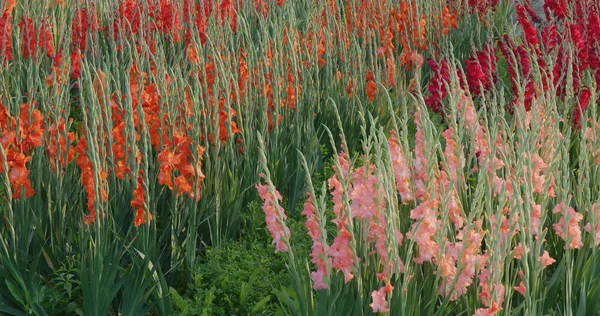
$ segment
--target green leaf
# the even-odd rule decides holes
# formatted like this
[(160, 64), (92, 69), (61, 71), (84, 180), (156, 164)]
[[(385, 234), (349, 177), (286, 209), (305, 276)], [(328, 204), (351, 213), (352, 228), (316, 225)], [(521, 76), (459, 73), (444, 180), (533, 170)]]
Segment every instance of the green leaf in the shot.
[(582, 286), (582, 288), (580, 292), (580, 297), (579, 306), (576, 313), (577, 316), (582, 316), (586, 315), (586, 290), (585, 283), (583, 283)]
[(16, 287), (13, 282), (12, 282), (9, 280), (5, 280), (5, 284), (6, 284), (10, 292), (15, 299), (24, 307), (26, 307), (25, 299), (22, 296), (20, 292)]
[(183, 310), (185, 306), (185, 302), (184, 300), (173, 287), (169, 287), (169, 291), (173, 300), (173, 301), (177, 307)]
[(18, 316), (25, 315), (27, 314), (22, 311), (14, 308), (8, 307), (0, 307), (0, 312), (5, 313), (9, 315), (13, 315)]
[(46, 316), (48, 315), (45, 311), (42, 306), (41, 306), (37, 303), (36, 302), (33, 306), (33, 309), (35, 313), (35, 315), (40, 316)]
[(247, 283), (246, 282), (242, 282), (240, 289), (240, 305), (244, 307), (247, 301), (246, 287)]
[(271, 297), (270, 294), (262, 299), (253, 307), (252, 312), (254, 313), (258, 311), (262, 308), (270, 301)]

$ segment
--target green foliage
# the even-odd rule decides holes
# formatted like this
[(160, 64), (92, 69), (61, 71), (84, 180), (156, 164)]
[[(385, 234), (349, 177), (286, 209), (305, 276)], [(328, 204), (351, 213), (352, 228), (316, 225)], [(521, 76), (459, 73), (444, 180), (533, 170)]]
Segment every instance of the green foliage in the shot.
[(287, 282), (288, 277), (285, 268), (285, 263), (280, 257), (275, 255), (273, 249), (260, 239), (255, 241), (244, 241), (230, 242), (224, 245), (221, 250), (212, 248), (207, 249), (201, 263), (193, 276), (186, 299), (176, 295), (172, 295), (174, 304), (182, 314), (189, 313), (195, 315), (228, 315), (273, 314), (276, 310), (277, 301), (271, 294), (273, 287), (278, 287), (279, 284)]
[(82, 315), (81, 304), (81, 290), (80, 283), (78, 279), (79, 275), (79, 270), (77, 267), (77, 257), (73, 255), (67, 257), (60, 267), (53, 272), (52, 278), (47, 285), (44, 301), (42, 305), (47, 312), (53, 315), (74, 315), (72, 314)]
[[(280, 307), (274, 291), (290, 285), (290, 281), (286, 266), (285, 257), (274, 253), (275, 246), (270, 245), (271, 240), (264, 221), (264, 215), (257, 201), (252, 201), (243, 216), (243, 230), (244, 238), (222, 244), (221, 249), (211, 247), (206, 249), (198, 260), (198, 265), (189, 284), (185, 295), (179, 293), (174, 288), (170, 289), (173, 304), (180, 315), (271, 315), (280, 313)], [(292, 212), (288, 212), (288, 223), (292, 234), (291, 243), (303, 253), (310, 253), (310, 242), (300, 214), (303, 203), (298, 203), (298, 208)]]

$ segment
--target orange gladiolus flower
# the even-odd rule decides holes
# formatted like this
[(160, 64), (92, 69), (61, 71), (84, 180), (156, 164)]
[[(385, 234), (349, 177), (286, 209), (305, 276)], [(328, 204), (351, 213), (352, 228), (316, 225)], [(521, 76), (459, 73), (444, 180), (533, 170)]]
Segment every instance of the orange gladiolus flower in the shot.
[(7, 0), (5, 3), (3, 13), (9, 15), (9, 16), (13, 14), (12, 13), (13, 10), (16, 6), (16, 0)]
[(372, 102), (374, 101), (375, 95), (377, 91), (377, 86), (375, 82), (374, 81), (374, 77), (370, 70), (366, 75), (367, 83), (366, 90), (367, 98)]
[(32, 197), (35, 193), (28, 178), (30, 171), (26, 167), (26, 163), (30, 161), (32, 157), (27, 157), (22, 153), (18, 155), (9, 163), (10, 171), (8, 175), (10, 181), (13, 188), (13, 193), (16, 198), (20, 198), (21, 194), (21, 187), (24, 187), (26, 191), (25, 193), (25, 197)]
[(158, 154), (157, 160), (160, 164), (158, 178), (159, 184), (166, 185), (169, 189), (173, 190), (173, 184), (171, 174), (173, 170), (173, 166), (179, 163), (179, 156), (174, 155), (172, 151), (168, 148), (166, 148)]
[(323, 56), (326, 52), (326, 48), (324, 42), (324, 41), (317, 45), (317, 56), (318, 60), (319, 68), (322, 68), (325, 64), (326, 62), (324, 58), (323, 60)]
[(394, 62), (391, 58), (387, 58), (386, 64), (387, 66), (387, 81), (388, 87), (392, 88), (395, 87), (396, 83), (396, 66)]
[[(145, 200), (145, 192), (143, 186), (143, 177), (138, 176), (136, 187), (133, 192), (134, 198), (129, 205), (136, 210), (134, 222), (134, 226), (137, 227), (147, 222), (145, 209), (147, 208)], [(148, 221), (153, 219), (151, 215), (148, 211)], [(142, 173), (141, 169), (139, 173)]]
[(443, 31), (443, 35), (447, 35), (450, 31), (453, 28), (457, 29), (457, 19), (455, 15), (450, 13), (448, 7), (444, 7), (442, 11), (442, 19)]
[[(96, 218), (95, 209), (96, 194), (95, 193), (95, 177), (92, 163), (88, 158), (86, 154), (87, 150), (87, 141), (84, 135), (82, 136), (77, 145), (77, 153), (79, 154), (76, 160), (77, 165), (81, 168), (81, 181), (87, 194), (87, 206), (90, 214), (84, 217), (84, 222), (88, 225), (94, 222)], [(100, 173), (101, 197), (101, 201), (108, 201), (108, 196), (104, 183), (108, 176), (101, 168), (99, 173)]]

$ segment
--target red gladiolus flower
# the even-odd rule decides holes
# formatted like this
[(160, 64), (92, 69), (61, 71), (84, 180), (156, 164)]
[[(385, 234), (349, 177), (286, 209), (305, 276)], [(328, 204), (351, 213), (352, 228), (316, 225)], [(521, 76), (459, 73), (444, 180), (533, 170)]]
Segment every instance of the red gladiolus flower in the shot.
[(544, 5), (543, 5), (545, 13), (549, 20), (552, 14), (561, 20), (566, 16), (568, 10), (567, 8), (567, 4), (565, 0), (545, 0)]
[(22, 38), (22, 53), (24, 58), (30, 58), (35, 57), (36, 51), (36, 40), (35, 31), (33, 27), (33, 22), (31, 18), (27, 18), (23, 16), (19, 24), (19, 27)]
[(75, 80), (79, 79), (79, 78), (81, 74), (81, 61), (83, 57), (79, 49), (75, 48), (71, 51), (71, 58), (72, 62), (71, 67), (71, 77)]
[(496, 64), (498, 59), (495, 54), (495, 49), (489, 48), (475, 53), (475, 55), (466, 60), (466, 78), (469, 89), (473, 95), (478, 95), (481, 93), (490, 89), (493, 82), (493, 77), (496, 71)]
[(3, 62), (10, 61), (13, 59), (12, 48), (11, 27), (12, 29), (11, 19), (11, 15), (5, 12), (0, 18), (0, 58), (2, 58)]
[[(515, 99), (519, 99), (519, 92), (518, 85), (524, 84), (517, 81), (517, 73), (518, 69), (516, 65), (520, 65), (521, 74), (520, 80), (525, 82), (524, 105), (526, 111), (530, 110), (533, 99), (534, 88), (533, 83), (530, 77), (531, 67), (531, 62), (527, 50), (521, 46), (516, 46), (516, 48), (507, 36), (505, 36), (504, 41), (499, 41), (498, 44), (501, 51), (507, 62), (508, 72), (510, 75), (510, 80), (512, 84), (512, 88)], [(514, 53), (516, 60), (512, 57)], [(508, 110), (512, 112), (512, 109)]]
[(586, 110), (589, 104), (590, 98), (591, 98), (591, 94), (590, 90), (586, 88), (580, 93), (579, 98), (579, 103), (576, 107), (573, 114), (573, 128), (580, 130), (581, 128), (580, 121), (583, 114)]
[(515, 7), (518, 16), (518, 20), (521, 25), (523, 29), (525, 38), (528, 44), (536, 48), (539, 42), (537, 36), (537, 31), (535, 27), (529, 22), (525, 13), (525, 8), (520, 5), (516, 5)]
[(50, 26), (47, 19), (45, 19), (42, 23), (39, 33), (39, 42), (38, 47), (40, 47), (44, 49), (47, 57), (52, 58), (54, 54), (53, 39), (52, 34), (50, 30)]
[(544, 28), (541, 35), (542, 41), (542, 43), (546, 51), (550, 51), (554, 49), (559, 42), (559, 35), (557, 31), (557, 26), (555, 25), (549, 25)]
[(181, 39), (180, 32), (182, 29), (179, 16), (179, 12), (171, 1), (167, 0), (161, 0), (159, 8), (159, 23), (158, 27), (160, 32), (164, 35), (169, 34), (172, 36), (174, 42), (178, 43)]
[(428, 90), (430, 92), (430, 96), (427, 98), (425, 100), (426, 105), (436, 113), (440, 113), (443, 108), (442, 100), (447, 96), (446, 84), (448, 84), (450, 80), (449, 66), (446, 60), (442, 60), (438, 63), (431, 58), (428, 62), (433, 74), (430, 80)]
[(76, 47), (85, 52), (87, 41), (87, 33), (90, 27), (88, 18), (88, 14), (87, 9), (77, 9), (75, 12), (74, 17), (72, 21), (72, 44)]
[(600, 42), (600, 18), (596, 12), (593, 11), (589, 13), (588, 22), (588, 28), (587, 32), (588, 36), (596, 42)]
[(528, 14), (532, 20), (532, 21), (536, 23), (540, 23), (541, 21), (541, 20), (537, 15), (534, 9), (531, 4), (531, 0), (525, 0), (524, 7)]

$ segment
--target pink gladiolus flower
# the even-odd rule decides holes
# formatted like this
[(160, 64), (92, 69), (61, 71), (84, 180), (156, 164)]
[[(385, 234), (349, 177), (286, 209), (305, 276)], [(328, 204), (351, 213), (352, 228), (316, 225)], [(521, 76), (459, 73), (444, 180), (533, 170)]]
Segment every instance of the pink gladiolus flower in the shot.
[(355, 276), (351, 273), (355, 263), (354, 260), (354, 255), (348, 244), (352, 236), (345, 228), (341, 228), (338, 235), (329, 249), (326, 254), (332, 257), (332, 267), (339, 270), (343, 272), (345, 277), (345, 283), (347, 283)]
[(541, 208), (542, 206), (538, 204), (534, 204), (532, 207), (532, 210), (530, 224), (530, 229), (533, 236), (535, 236), (539, 234), (538, 229), (540, 224), (541, 214)]
[(309, 191), (307, 194), (308, 196), (303, 208), (302, 215), (306, 216), (307, 220), (306, 219), (305, 226), (309, 231), (308, 233), (313, 241), (319, 241), (321, 237), (321, 233), (317, 217), (316, 218), (315, 210), (313, 204), (313, 200), (312, 196)]
[(515, 247), (514, 251), (515, 253), (514, 258), (518, 260), (521, 260), (523, 254), (529, 251), (529, 247), (523, 247), (522, 243), (519, 243), (519, 245)]
[(544, 192), (544, 188), (545, 176), (541, 174), (546, 170), (547, 166), (544, 162), (542, 158), (536, 153), (533, 158), (533, 162), (534, 168), (532, 177), (532, 181), (534, 186), (534, 193), (543, 194)]
[[(376, 216), (378, 207), (376, 202), (378, 197), (381, 199), (381, 203), (384, 203), (383, 196), (383, 189), (377, 182), (377, 177), (371, 173), (366, 175), (362, 167), (355, 170), (356, 171), (352, 174), (353, 182), (353, 186), (349, 196), (351, 200), (351, 214), (353, 218), (365, 219), (369, 219)], [(371, 166), (370, 171), (372, 172), (376, 167)], [(384, 208), (384, 205), (379, 206)]]
[(483, 308), (477, 309), (474, 315), (475, 316), (493, 316), (502, 309), (498, 303), (492, 302), (492, 303), (491, 307), (487, 308)]
[[(561, 217), (558, 223), (554, 223), (553, 227), (557, 235), (566, 241), (568, 236), (570, 242), (568, 246), (571, 249), (577, 249), (582, 247), (583, 245), (581, 238), (581, 230), (578, 223), (583, 219), (583, 215), (575, 211), (572, 207), (568, 207), (566, 216), (570, 218), (567, 224), (565, 220), (565, 216)], [(563, 201), (560, 204), (556, 205), (553, 211), (554, 214), (558, 213), (562, 213), (565, 206)], [(565, 229), (567, 230), (565, 235)]]
[(344, 192), (344, 189), (340, 180), (347, 178), (349, 170), (349, 165), (345, 158), (345, 154), (343, 151), (338, 157), (338, 161), (340, 165), (342, 174), (340, 175), (337, 169), (334, 175), (328, 181), (329, 190), (331, 188), (332, 199), (334, 206), (334, 213), (336, 217), (332, 222), (338, 226), (338, 229), (344, 228), (346, 219), (343, 210), (344, 209), (342, 197)]
[(478, 124), (477, 121), (477, 117), (475, 109), (470, 99), (466, 95), (464, 91), (461, 91), (461, 97), (457, 105), (457, 109), (459, 116), (462, 115), (464, 110), (464, 119), (470, 132), (473, 133), (475, 129)]
[[(447, 255), (453, 260), (448, 260), (448, 258), (443, 258), (439, 261), (442, 268), (442, 277), (447, 279), (444, 280), (445, 285), (438, 292), (441, 296), (450, 295), (450, 300), (454, 301), (463, 295), (467, 293), (467, 289), (473, 282), (476, 270), (482, 270), (485, 266), (487, 259), (486, 255), (480, 255), (481, 242), (483, 241), (482, 221), (479, 219), (469, 231), (466, 240), (447, 245)], [(457, 234), (457, 239), (462, 240), (466, 227)], [(457, 262), (461, 269), (458, 275), (456, 275), (457, 270), (454, 266)], [(463, 251), (463, 242), (467, 243)], [(452, 261), (452, 268), (447, 264)], [(450, 287), (454, 281), (454, 288)]]
[[(489, 269), (485, 268), (480, 271), (479, 277), (479, 281), (481, 288), (480, 296), (483, 304), (488, 307), (488, 311), (492, 312), (492, 315), (501, 309), (500, 305), (501, 306), (504, 300), (504, 285), (501, 283), (496, 283), (491, 285), (491, 288), (488, 283), (490, 276)], [(492, 294), (496, 294), (493, 297)]]
[(321, 241), (322, 234), (313, 204), (313, 198), (309, 191), (307, 202), (306, 200), (302, 214), (308, 218), (305, 223), (305, 227), (310, 231), (308, 233), (313, 242), (311, 257), (312, 257), (311, 262), (317, 264), (317, 271), (310, 273), (314, 283), (314, 290), (327, 289), (328, 285), (324, 281), (324, 279), (327, 275), (327, 267), (323, 258), (325, 257), (325, 251)]
[(538, 258), (538, 261), (542, 263), (542, 269), (544, 269), (555, 262), (556, 262), (556, 260), (550, 257), (548, 251), (544, 251), (543, 255)]
[(475, 149), (478, 155), (478, 159), (481, 166), (482, 165), (486, 157), (490, 155), (490, 147), (487, 138), (487, 134), (485, 130), (482, 126), (478, 124), (475, 131)]
[(314, 283), (314, 289), (317, 290), (327, 289), (328, 287), (327, 283), (324, 282), (326, 271), (322, 270), (318, 270), (316, 271), (311, 273), (311, 277)]
[[(590, 215), (596, 219), (595, 234), (594, 242), (595, 246), (596, 246), (600, 245), (600, 206), (598, 203), (594, 203), (592, 206), (591, 214)], [(588, 223), (584, 228), (587, 232), (591, 233), (592, 231), (592, 224)]]
[(394, 132), (392, 130), (392, 134), (388, 140), (388, 142), (390, 149), (390, 154), (394, 171), (395, 178), (396, 184), (396, 188), (400, 195), (402, 200), (402, 204), (406, 204), (410, 201), (414, 200), (414, 195), (413, 191), (411, 187), (411, 173), (406, 157), (403, 155), (402, 150), (397, 140)]
[(444, 155), (448, 163), (448, 174), (451, 180), (457, 178), (457, 170), (464, 168), (465, 162), (462, 156), (462, 150), (459, 150), (456, 143), (454, 139), (454, 130), (450, 127), (442, 133), (442, 135), (446, 142), (446, 147), (444, 151)]
[(268, 229), (273, 239), (272, 243), (276, 245), (275, 253), (288, 251), (288, 247), (286, 243), (290, 237), (290, 231), (284, 222), (287, 218), (282, 207), (277, 204), (275, 198), (281, 202), (282, 198), (277, 190), (273, 188), (275, 197), (269, 190), (269, 185), (255, 185), (260, 197), (264, 203), (262, 208), (266, 216), (267, 229)]
[(426, 261), (431, 261), (436, 255), (439, 249), (439, 247), (433, 238), (440, 221), (437, 220), (437, 209), (440, 202), (433, 200), (428, 201), (424, 202), (411, 211), (410, 218), (419, 222), (413, 223), (412, 228), (407, 234), (407, 238), (412, 238), (419, 247), (419, 256), (413, 259), (415, 263), (420, 264)]
[(526, 295), (526, 291), (523, 281), (521, 281), (519, 285), (519, 286), (514, 287), (515, 291), (519, 292), (520, 294), (524, 296)]
[(444, 297), (449, 294), (453, 294), (451, 295), (454, 296), (451, 286), (452, 282), (456, 275), (456, 264), (454, 258), (445, 254), (442, 254), (441, 258), (438, 263), (440, 269), (441, 275), (440, 275), (443, 280), (438, 292), (440, 296)]
[(426, 182), (428, 182), (427, 172), (426, 168), (428, 163), (427, 159), (425, 157), (425, 151), (423, 139), (423, 134), (421, 128), (421, 114), (418, 110), (415, 114), (415, 122), (417, 130), (415, 137), (415, 159), (413, 163), (415, 182), (416, 191), (415, 194), (416, 198), (423, 200), (425, 197), (426, 192), (425, 191)]
[(385, 287), (383, 287), (377, 291), (373, 291), (372, 294), (372, 302), (370, 306), (373, 310), (374, 313), (382, 313), (389, 312), (389, 309), (387, 307), (386, 294)]
[(449, 189), (450, 181), (451, 180), (455, 181), (454, 187), (451, 190), (451, 196), (448, 205), (448, 210), (450, 219), (457, 229), (459, 229), (465, 224), (461, 214), (462, 212), (462, 208), (458, 200), (456, 188), (456, 182), (458, 179), (457, 170), (460, 168), (464, 168), (465, 164), (465, 159), (464, 161), (462, 150), (458, 150), (456, 142), (454, 141), (452, 128), (449, 128), (441, 134), (446, 139), (446, 147), (444, 153), (444, 155), (447, 161), (446, 171), (442, 175), (446, 174), (451, 179), (444, 179), (446, 189)]

